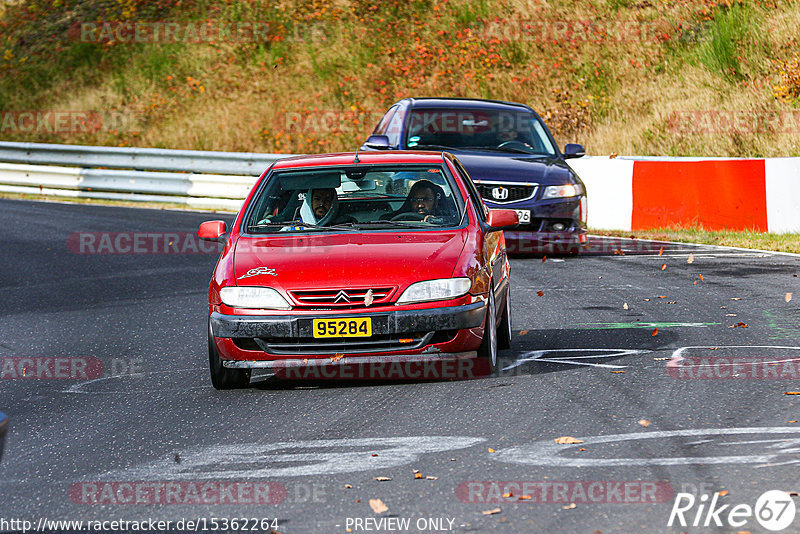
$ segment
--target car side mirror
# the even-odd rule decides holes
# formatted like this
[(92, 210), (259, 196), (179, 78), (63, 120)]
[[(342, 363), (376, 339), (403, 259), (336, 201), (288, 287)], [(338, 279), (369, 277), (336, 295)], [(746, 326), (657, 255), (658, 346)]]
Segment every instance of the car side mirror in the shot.
[(227, 232), (226, 222), (219, 220), (214, 221), (206, 221), (201, 224), (198, 231), (198, 237), (203, 240), (212, 241), (219, 241), (217, 240)]
[(490, 209), (487, 218), (487, 223), (490, 228), (489, 232), (513, 228), (519, 225), (519, 218), (517, 213), (515, 210), (505, 209)]
[(364, 145), (369, 148), (379, 150), (385, 150), (391, 148), (390, 142), (388, 136), (384, 135), (370, 135), (366, 141)]
[(579, 144), (569, 143), (565, 145), (564, 154), (565, 159), (584, 157), (585, 153), (585, 148)]

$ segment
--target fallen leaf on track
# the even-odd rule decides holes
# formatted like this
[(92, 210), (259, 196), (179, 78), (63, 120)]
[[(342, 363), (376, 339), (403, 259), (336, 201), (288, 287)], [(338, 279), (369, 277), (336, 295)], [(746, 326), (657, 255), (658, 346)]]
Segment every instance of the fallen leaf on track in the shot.
[(623, 309), (626, 310), (630, 309), (629, 308), (628, 304), (626, 303), (623, 304)]
[(337, 362), (343, 358), (344, 354), (345, 353), (336, 353), (335, 355), (330, 357), (331, 361), (336, 362)]
[(785, 294), (785, 302), (789, 303), (792, 299), (793, 294), (790, 292)]
[(557, 437), (554, 441), (558, 444), (577, 444), (582, 443), (585, 441), (579, 440), (571, 436), (563, 436), (558, 438)]
[(370, 499), (369, 504), (372, 509), (376, 514), (380, 514), (384, 512), (388, 511), (388, 507), (385, 505), (381, 499)]
[(540, 290), (538, 291), (537, 292), (537, 296), (541, 297), (542, 296), (544, 295), (544, 292)]
[(424, 477), (426, 478), (424, 479), (431, 480), (436, 480), (439, 478), (435, 476), (431, 476), (429, 475)]
[(504, 498), (509, 498), (513, 496), (513, 493), (509, 492), (507, 493), (503, 493), (502, 496)]
[(730, 492), (727, 490), (722, 490), (717, 493), (721, 496), (724, 496), (728, 494)]
[(417, 479), (422, 479), (423, 477), (424, 476), (420, 473), (418, 472), (414, 474), (414, 478)]
[(697, 281), (694, 281), (693, 284), (694, 285), (696, 286), (697, 285)]
[(642, 300), (647, 301), (648, 301), (648, 302), (652, 299), (648, 298), (646, 298)]
[(392, 479), (391, 477), (379, 476), (378, 476), (374, 478), (374, 480), (379, 481), (391, 481)]
[(485, 515), (491, 515), (496, 514), (501, 512), (501, 508), (497, 507), (499, 508), (496, 508), (489, 510), (482, 511), (482, 514)]
[(491, 453), (497, 452), (494, 449), (490, 448), (488, 448), (488, 452)]
[(694, 258), (693, 253), (690, 253), (687, 260), (687, 263), (690, 264), (694, 262)]
[(352, 485), (348, 484), (345, 484), (344, 488), (345, 487), (347, 489), (352, 489)]
[(800, 395), (800, 391), (791, 391), (783, 393), (786, 395)]
[(524, 336), (528, 334), (529, 332), (529, 330), (521, 330), (519, 333), (520, 336)]
[(547, 257), (548, 256), (543, 256), (542, 260), (541, 260), (543, 264), (546, 261)]
[(663, 247), (664, 246), (660, 247), (659, 251), (658, 256), (662, 256), (663, 254)]
[(562, 507), (562, 509), (573, 509), (577, 507), (578, 506), (574, 503), (569, 503), (571, 504)]
[(612, 371), (613, 374), (623, 374), (626, 372), (622, 370), (615, 370), (617, 371)]
[(738, 301), (742, 300), (741, 298), (735, 297), (733, 298), (732, 298), (729, 300)]
[(736, 327), (744, 328), (748, 328), (748, 326), (747, 324), (742, 322), (739, 322), (734, 325), (729, 326), (729, 328), (738, 328)]
[(702, 281), (704, 281), (704, 278), (702, 274), (698, 274), (699, 279)]
[(659, 330), (657, 329), (659, 328), (656, 328), (652, 331), (651, 336), (655, 337), (654, 336), (658, 335)]
[(532, 496), (531, 495), (527, 495), (523, 494), (524, 495), (520, 495), (518, 499), (521, 500), (531, 500), (532, 498)]
[(663, 272), (667, 267), (667, 265), (666, 264), (662, 264), (660, 268)]
[(644, 427), (648, 427), (650, 424), (650, 422), (648, 420), (642, 419), (638, 421), (638, 425), (639, 424)]

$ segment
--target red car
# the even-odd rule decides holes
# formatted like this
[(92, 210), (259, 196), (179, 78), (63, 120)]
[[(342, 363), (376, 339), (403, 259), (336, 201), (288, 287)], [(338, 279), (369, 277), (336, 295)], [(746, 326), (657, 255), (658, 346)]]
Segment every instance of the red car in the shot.
[[(208, 348), (212, 383), (217, 390), (247, 386), (252, 369), (316, 365), (477, 358), (494, 371), (498, 348), (508, 348), (511, 337), (509, 269), (502, 230), (519, 224), (515, 210), (488, 210), (461, 163), (449, 153), (393, 151), (302, 156), (279, 160), (262, 175), (246, 199), (230, 231), (209, 286)], [(208, 240), (222, 239), (227, 230), (224, 221), (207, 221), (200, 226), (199, 237)]]

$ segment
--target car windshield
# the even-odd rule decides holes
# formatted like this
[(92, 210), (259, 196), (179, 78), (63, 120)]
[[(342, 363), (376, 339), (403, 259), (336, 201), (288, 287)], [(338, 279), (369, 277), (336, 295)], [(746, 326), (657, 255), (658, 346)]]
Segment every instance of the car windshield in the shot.
[(556, 156), (556, 151), (546, 132), (545, 127), (535, 115), (529, 112), (515, 112), (503, 110), (467, 109), (424, 109), (412, 109), (405, 141), (405, 147), (410, 149), (419, 148), (449, 148), (476, 149), (550, 156)]
[(400, 166), (324, 168), (278, 171), (273, 173), (255, 199), (245, 223), (245, 231), (256, 233), (327, 231), (353, 231), (400, 228), (407, 229), (437, 229), (460, 225), (464, 208), (459, 191), (443, 168), (438, 166), (405, 166)]

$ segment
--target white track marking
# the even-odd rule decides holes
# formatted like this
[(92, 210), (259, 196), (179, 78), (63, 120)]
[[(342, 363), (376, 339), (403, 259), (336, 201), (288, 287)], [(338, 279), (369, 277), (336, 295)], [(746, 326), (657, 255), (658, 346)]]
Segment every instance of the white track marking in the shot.
[[(748, 427), (728, 429), (694, 429), (671, 431), (659, 431), (580, 437), (583, 443), (574, 446), (556, 444), (553, 440), (538, 441), (527, 445), (501, 450), (489, 456), (493, 460), (509, 463), (545, 466), (572, 467), (660, 466), (704, 464), (759, 464), (768, 463), (778, 460), (787, 460), (783, 464), (800, 463), (800, 455), (795, 459), (789, 459), (781, 455), (796, 454), (798, 450), (791, 448), (761, 454), (734, 456), (706, 456), (659, 458), (591, 458), (587, 457), (569, 458), (560, 455), (571, 450), (573, 453), (578, 446), (598, 452), (600, 444), (639, 441), (649, 439), (660, 440), (677, 437), (690, 437), (779, 434), (786, 434), (799, 437), (780, 440), (789, 445), (794, 444), (800, 437), (800, 428), (792, 427)], [(737, 446), (744, 443), (740, 442), (724, 443)], [(780, 448), (777, 444), (765, 448), (774, 449)], [(702, 440), (693, 444), (709, 442), (714, 440)]]
[[(142, 464), (126, 469), (119, 469), (100, 474), (99, 480), (170, 480), (193, 479), (238, 479), (324, 475), (391, 468), (412, 463), (422, 454), (463, 449), (484, 441), (484, 438), (439, 436), (414, 436), (407, 437), (316, 440), (262, 444), (257, 443), (202, 446), (176, 451), (182, 460), (179, 464), (175, 462), (171, 453), (168, 458)], [(313, 453), (308, 449), (320, 449)]]
[[(507, 371), (529, 362), (540, 361), (544, 363), (556, 363), (618, 369), (628, 367), (621, 365), (606, 364), (572, 361), (579, 359), (605, 358), (618, 357), (652, 352), (648, 350), (632, 349), (585, 348), (570, 348), (566, 349), (548, 349), (525, 352), (514, 362), (510, 365), (503, 368), (502, 371)], [(543, 358), (547, 354), (557, 354), (566, 352), (590, 353), (597, 352), (607, 352), (607, 354), (588, 354), (581, 356), (571, 356), (552, 358)]]

